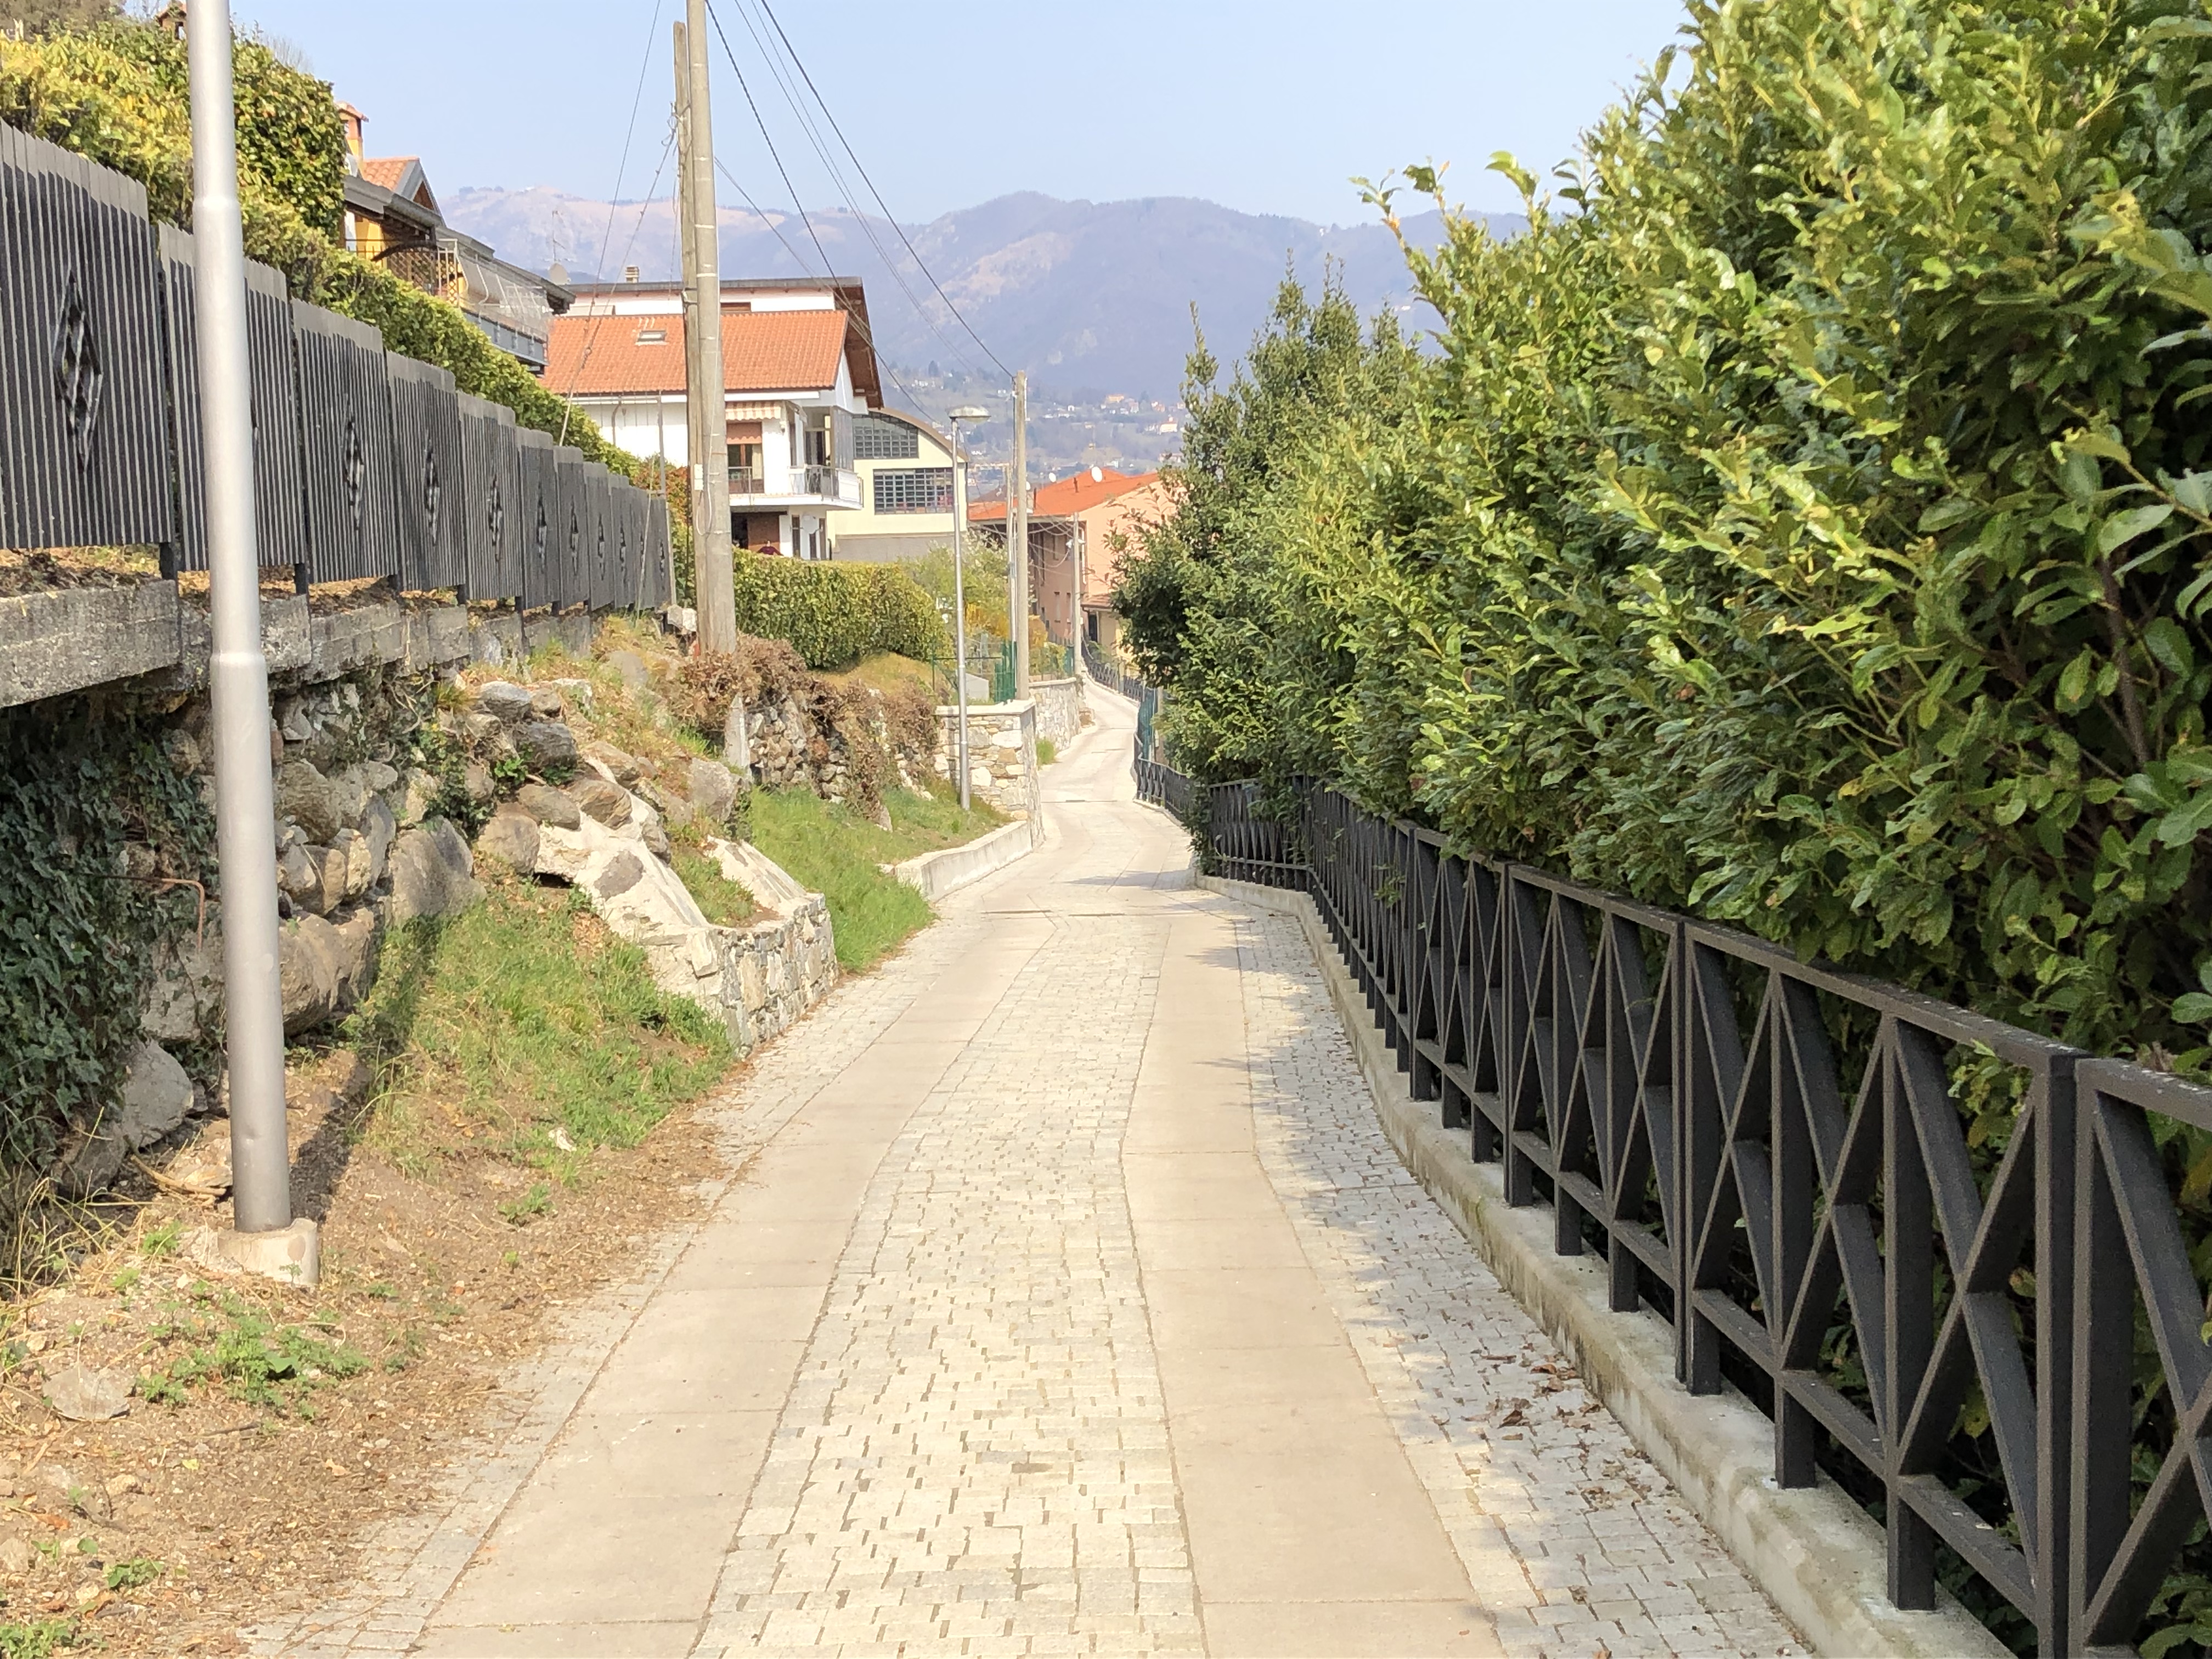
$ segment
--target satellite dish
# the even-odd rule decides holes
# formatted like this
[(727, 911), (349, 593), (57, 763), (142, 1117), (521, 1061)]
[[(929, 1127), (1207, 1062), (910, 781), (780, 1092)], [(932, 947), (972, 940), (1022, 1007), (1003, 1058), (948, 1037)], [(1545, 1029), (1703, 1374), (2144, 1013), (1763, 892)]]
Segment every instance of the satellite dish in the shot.
[(1095, 483), (1103, 483), (1103, 470), (1095, 465), (1091, 471), (1091, 480)]

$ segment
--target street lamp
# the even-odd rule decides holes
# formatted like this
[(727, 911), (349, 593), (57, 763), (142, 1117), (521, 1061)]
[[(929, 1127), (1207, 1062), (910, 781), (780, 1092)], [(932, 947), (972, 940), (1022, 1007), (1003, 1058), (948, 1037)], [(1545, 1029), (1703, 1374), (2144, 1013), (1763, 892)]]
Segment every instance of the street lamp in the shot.
[(988, 410), (971, 405), (952, 409), (948, 415), (953, 434), (953, 525), (954, 599), (956, 653), (955, 673), (958, 727), (957, 746), (959, 800), (964, 812), (971, 806), (964, 611), (964, 526), (967, 511), (964, 465), (961, 447), (960, 425), (964, 422), (981, 422), (988, 419)]

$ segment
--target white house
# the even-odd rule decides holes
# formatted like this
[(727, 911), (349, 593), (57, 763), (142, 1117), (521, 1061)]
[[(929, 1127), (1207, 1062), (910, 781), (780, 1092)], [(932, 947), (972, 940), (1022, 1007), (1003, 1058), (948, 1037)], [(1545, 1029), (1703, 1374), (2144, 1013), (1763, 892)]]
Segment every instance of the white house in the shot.
[[(862, 510), (866, 499), (855, 460), (854, 425), (882, 402), (860, 284), (847, 278), (732, 281), (723, 283), (722, 329), (732, 538), (737, 545), (810, 559), (830, 558), (837, 521)], [(672, 466), (689, 465), (684, 408), (684, 326), (679, 284), (625, 282), (577, 285), (571, 313), (555, 321), (544, 384), (579, 404), (612, 442), (637, 456), (663, 456)]]

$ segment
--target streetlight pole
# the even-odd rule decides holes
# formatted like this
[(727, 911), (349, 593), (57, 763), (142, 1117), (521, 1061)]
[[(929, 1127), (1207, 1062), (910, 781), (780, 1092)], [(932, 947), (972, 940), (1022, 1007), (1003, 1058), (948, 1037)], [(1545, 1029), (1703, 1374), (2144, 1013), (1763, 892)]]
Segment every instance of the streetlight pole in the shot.
[(963, 422), (979, 422), (988, 418), (988, 410), (965, 405), (949, 411), (953, 439), (953, 556), (956, 660), (955, 670), (958, 730), (956, 748), (960, 803), (964, 812), (971, 807), (964, 605), (964, 526), (967, 512), (965, 468), (960, 429)]
[(315, 1223), (294, 1220), (289, 1188), (268, 672), (262, 645), (242, 216), (238, 184), (232, 28), (227, 0), (194, 0), (186, 15), (190, 117), (193, 150), (196, 325), (212, 633), (210, 674), (225, 984), (225, 1020), (235, 1230), (223, 1243), (228, 1252), (253, 1271), (304, 1285), (319, 1276)]
[(1026, 698), (1031, 694), (1030, 672), (1028, 482), (1026, 453), (1027, 371), (1018, 371), (1013, 377), (1013, 459), (1007, 485), (1007, 525), (1009, 566), (1010, 623), (1015, 698)]

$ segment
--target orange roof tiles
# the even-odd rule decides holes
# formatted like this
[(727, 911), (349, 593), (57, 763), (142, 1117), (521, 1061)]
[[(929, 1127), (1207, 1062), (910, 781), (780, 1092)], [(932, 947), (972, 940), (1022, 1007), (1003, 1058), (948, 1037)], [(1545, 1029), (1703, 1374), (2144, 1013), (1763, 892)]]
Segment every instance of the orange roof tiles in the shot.
[[(681, 315), (568, 316), (553, 318), (544, 384), (560, 394), (581, 397), (680, 392), (684, 386), (684, 331)], [(725, 309), (721, 322), (726, 390), (732, 394), (821, 389), (835, 386), (846, 342), (847, 316), (839, 310), (746, 312)]]
[(387, 190), (397, 191), (410, 165), (418, 161), (416, 157), (404, 156), (383, 158), (363, 158), (359, 162), (361, 174), (371, 183)]
[[(1067, 517), (1158, 481), (1158, 471), (1132, 475), (1109, 469), (1099, 469), (1103, 477), (1094, 482), (1091, 469), (1084, 469), (1070, 477), (1034, 488), (1031, 515), (1037, 517)], [(1003, 500), (973, 503), (969, 510), (971, 521), (1002, 521), (1006, 516), (1007, 504)]]

